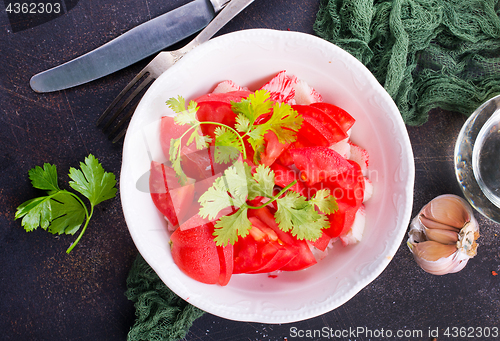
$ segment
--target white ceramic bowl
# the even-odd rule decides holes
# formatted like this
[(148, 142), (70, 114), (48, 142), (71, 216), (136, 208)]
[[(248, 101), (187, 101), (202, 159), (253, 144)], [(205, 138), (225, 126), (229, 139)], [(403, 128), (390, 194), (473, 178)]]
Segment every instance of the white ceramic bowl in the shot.
[[(321, 315), (342, 305), (373, 280), (385, 269), (398, 249), (405, 234), (411, 216), (414, 176), (413, 154), (406, 129), (395, 104), (369, 71), (357, 60), (339, 47), (314, 36), (302, 33), (261, 29), (235, 32), (218, 37), (196, 48), (158, 78), (144, 96), (131, 121), (124, 143), (120, 188), (123, 210), (130, 233), (140, 253), (171, 290), (190, 303), (209, 313), (232, 320), (268, 323), (289, 323)], [(363, 239), (360, 244), (344, 247), (338, 243), (330, 255), (311, 268), (297, 272), (281, 273), (276, 279), (264, 275), (233, 275), (229, 284), (224, 287), (199, 283), (184, 275), (173, 262), (169, 248), (169, 237), (164, 219), (154, 206), (147, 191), (147, 173), (151, 160), (164, 161), (159, 142), (159, 118), (166, 114), (171, 114), (165, 103), (168, 98), (179, 95), (189, 99), (211, 91), (218, 82), (228, 79), (255, 90), (282, 69), (304, 80), (322, 94), (324, 100), (344, 108), (357, 120), (352, 133), (352, 140), (368, 150), (370, 157), (370, 177), (374, 185), (374, 195), (366, 204), (366, 227)]]

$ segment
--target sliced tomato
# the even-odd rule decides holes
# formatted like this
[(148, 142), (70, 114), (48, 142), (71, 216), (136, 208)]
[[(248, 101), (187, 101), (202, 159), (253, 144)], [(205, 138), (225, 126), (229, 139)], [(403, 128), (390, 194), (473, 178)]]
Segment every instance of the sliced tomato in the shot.
[[(162, 116), (160, 124), (160, 142), (163, 153), (167, 159), (170, 159), (170, 147), (171, 139), (176, 139), (182, 136), (182, 134), (191, 126), (187, 125), (179, 125), (174, 122), (174, 118), (169, 116)], [(190, 153), (196, 151), (196, 146), (193, 141), (189, 146), (183, 145), (182, 149), (182, 153)]]
[(339, 175), (335, 179), (314, 185), (316, 189), (324, 188), (328, 188), (335, 197), (340, 210), (334, 213), (329, 215), (330, 228), (324, 230), (326, 234), (333, 238), (343, 235), (348, 232), (353, 225), (356, 213), (363, 202), (365, 181), (360, 167), (356, 162), (348, 160), (353, 166), (351, 170)]
[[(219, 283), (221, 275), (221, 267), (218, 250), (214, 241), (213, 233), (214, 229), (213, 224), (206, 224), (192, 229), (184, 230), (177, 229), (171, 236), (171, 250), (173, 259), (177, 266), (187, 275), (195, 280), (208, 284), (215, 284)], [(228, 269), (225, 269), (226, 274)]]
[(182, 187), (178, 180), (175, 171), (171, 168), (160, 163), (152, 161), (151, 166), (149, 182), (150, 194), (154, 203), (157, 208), (169, 221), (173, 226), (177, 226), (188, 210), (193, 201), (194, 193), (194, 186), (193, 181)]
[(322, 235), (316, 240), (312, 242), (312, 245), (318, 249), (322, 251), (325, 251), (331, 239), (331, 237), (324, 231), (326, 230), (322, 230)]
[(317, 261), (314, 256), (306, 241), (302, 240), (298, 243), (299, 250), (297, 255), (293, 259), (279, 270), (286, 271), (297, 271), (305, 269), (317, 263)]
[(303, 119), (309, 123), (317, 129), (329, 143), (330, 145), (340, 141), (348, 137), (346, 133), (338, 123), (332, 118), (324, 112), (312, 106), (308, 105), (293, 105), (292, 108), (302, 115)]
[(334, 178), (339, 174), (344, 173), (353, 167), (349, 162), (338, 153), (329, 148), (317, 146), (319, 147), (310, 147), (291, 149), (290, 152), (296, 166), (300, 171), (300, 178), (311, 186), (318, 182)]
[(277, 243), (278, 251), (264, 266), (257, 270), (248, 272), (249, 273), (267, 273), (279, 270), (281, 268), (297, 255), (296, 248), (286, 244), (283, 244), (278, 238), (277, 234), (268, 226), (256, 217), (252, 216), (249, 218), (253, 226), (258, 227), (259, 230), (265, 233), (265, 236), (270, 239), (270, 243)]
[(271, 228), (277, 235), (282, 245), (286, 245), (295, 255), (290, 261), (278, 269), (285, 271), (295, 271), (307, 268), (317, 263), (317, 261), (311, 251), (306, 241), (304, 240), (299, 240), (292, 236), (291, 232), (285, 232), (281, 230), (276, 222), (273, 214), (268, 207), (266, 207), (259, 209), (254, 209), (250, 210), (249, 215), (257, 218)]
[(293, 165), (294, 163), (292, 155), (290, 153), (290, 149), (294, 149), (308, 147), (316, 146), (317, 145), (313, 143), (308, 140), (308, 139), (301, 135), (297, 134), (297, 140), (290, 145), (289, 149), (287, 149), (282, 153), (278, 159), (278, 160), (282, 165), (289, 166)]
[(276, 235), (273, 236), (270, 231), (262, 230), (258, 224), (251, 220), (252, 224), (252, 227), (249, 234), (243, 238), (240, 237), (234, 245), (234, 264), (233, 273), (254, 273), (258, 272), (266, 266), (275, 256), (282, 247), (277, 241)]
[[(228, 126), (233, 127), (235, 123), (236, 115), (231, 108), (231, 104), (226, 102), (216, 101), (208, 101), (204, 102), (198, 103), (197, 117), (199, 121), (222, 123)], [(218, 125), (208, 124), (202, 124), (201, 129), (204, 135), (208, 135), (214, 140), (215, 136), (214, 132)]]
[(325, 138), (320, 129), (316, 124), (316, 122), (311, 122), (311, 120), (304, 119), (298, 132), (297, 133), (297, 138), (296, 143), (300, 145), (309, 146), (323, 146), (328, 147), (331, 143)]
[(359, 164), (351, 160), (346, 160), (353, 167), (347, 171), (329, 179), (315, 186), (317, 189), (321, 189), (318, 187), (328, 188), (335, 197), (337, 202), (341, 201), (353, 207), (359, 208), (363, 200), (364, 196), (365, 181)]
[(217, 148), (213, 146), (209, 146), (209, 147), (186, 154), (182, 154), (181, 164), (182, 168), (187, 176), (199, 181), (209, 178), (217, 174), (221, 174), (233, 164), (229, 163), (219, 163), (215, 161), (214, 154)]
[(240, 90), (238, 91), (233, 91), (221, 93), (211, 93), (203, 95), (193, 100), (199, 104), (205, 102), (223, 102), (229, 104), (234, 101), (237, 102), (241, 101), (243, 98), (247, 98), (252, 92), (245, 90)]
[(311, 106), (321, 110), (336, 121), (340, 126), (345, 133), (352, 127), (356, 120), (346, 111), (339, 107), (329, 103), (322, 102), (320, 103), (314, 103), (310, 104)]
[(358, 208), (342, 202), (338, 202), (339, 210), (334, 213), (329, 215), (330, 228), (323, 230), (327, 235), (332, 238), (336, 238), (348, 232), (351, 228), (354, 222), (356, 213)]
[(233, 261), (233, 255), (234, 249), (232, 244), (228, 244), (227, 246), (217, 246), (217, 250), (219, 258), (220, 264), (220, 271), (218, 283), (219, 285), (223, 286), (227, 285), (232, 275), (233, 271), (234, 262)]
[(274, 171), (275, 177), (275, 184), (283, 188), (287, 186), (294, 181), (297, 180), (297, 183), (290, 188), (290, 190), (294, 191), (302, 195), (306, 195), (307, 189), (303, 182), (300, 180), (299, 175), (290, 168), (280, 164), (276, 162), (272, 164), (270, 168)]
[(265, 145), (265, 150), (261, 153), (260, 158), (260, 164), (267, 166), (271, 166), (278, 157), (289, 147), (290, 143), (280, 143), (276, 135), (273, 131), (269, 131), (264, 135)]

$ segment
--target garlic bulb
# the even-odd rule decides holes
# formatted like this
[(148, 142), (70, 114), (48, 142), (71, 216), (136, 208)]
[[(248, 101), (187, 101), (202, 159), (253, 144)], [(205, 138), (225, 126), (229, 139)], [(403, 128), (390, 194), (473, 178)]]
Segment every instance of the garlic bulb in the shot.
[(465, 200), (455, 195), (448, 194), (436, 197), (426, 205), (412, 221), (410, 226), (409, 237), (407, 244), (413, 254), (416, 261), (426, 272), (437, 275), (442, 275), (457, 272), (463, 269), (470, 258), (476, 255), (477, 244), (476, 240), (479, 236), (479, 228), (471, 207)]

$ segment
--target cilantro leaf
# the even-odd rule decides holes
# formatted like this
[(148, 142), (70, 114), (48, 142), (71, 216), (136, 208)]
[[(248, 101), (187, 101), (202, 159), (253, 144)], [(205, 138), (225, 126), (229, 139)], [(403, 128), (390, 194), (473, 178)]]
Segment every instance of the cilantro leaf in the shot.
[(58, 185), (57, 172), (56, 166), (48, 163), (44, 163), (43, 167), (37, 166), (29, 171), (28, 173), (33, 187), (39, 189), (50, 191), (56, 191), (60, 190)]
[(215, 240), (217, 246), (226, 246), (228, 243), (233, 244), (237, 241), (239, 236), (244, 237), (248, 234), (251, 227), (251, 223), (247, 216), (248, 208), (241, 208), (231, 215), (227, 215), (220, 218), (215, 225), (214, 236), (215, 236), (214, 241)]
[(197, 103), (193, 101), (190, 101), (188, 107), (186, 108), (185, 100), (181, 95), (176, 98), (171, 98), (166, 102), (169, 107), (177, 114), (174, 118), (174, 121), (179, 125), (183, 125), (188, 124), (193, 126), (199, 123), (199, 122), (196, 116), (197, 108)]
[[(265, 90), (258, 90), (251, 94), (245, 99), (243, 99), (239, 102), (232, 102), (232, 110), (237, 114), (241, 114), (237, 122), (238, 124), (236, 127), (238, 131), (247, 133), (253, 125), (256, 119), (262, 115), (268, 114), (273, 106), (273, 102), (269, 100), (270, 98), (270, 93)], [(243, 117), (247, 119), (245, 121)]]
[(296, 133), (300, 128), (303, 121), (303, 117), (289, 105), (285, 104), (276, 103), (273, 108), (273, 114), (269, 120), (264, 124), (276, 134), (280, 143), (290, 143), (296, 141)]
[(70, 181), (69, 185), (75, 190), (87, 197), (93, 206), (94, 206), (104, 201), (115, 197), (117, 190), (115, 187), (116, 181), (114, 174), (105, 172), (102, 166), (94, 156), (91, 154), (85, 158), (85, 163), (80, 163), (81, 171), (74, 168), (70, 168), (69, 177), (74, 181)]
[(209, 217), (209, 219), (214, 219), (222, 209), (232, 206), (239, 208), (245, 205), (246, 201), (255, 198), (256, 194), (249, 191), (254, 185), (251, 172), (251, 167), (239, 160), (234, 164), (226, 169), (223, 175), (215, 180), (214, 184), (198, 199), (201, 205), (199, 215), (203, 218)]
[(273, 191), (275, 184), (275, 176), (274, 172), (271, 168), (261, 164), (256, 168), (254, 176), (252, 177), (256, 180), (256, 184), (254, 184), (254, 190), (258, 195), (263, 196), (270, 198), (273, 196)]
[(298, 239), (302, 239), (314, 241), (322, 235), (321, 229), (328, 227), (329, 223), (325, 215), (322, 215), (315, 210), (313, 205), (303, 196), (290, 190), (283, 198), (279, 198), (276, 200), (278, 207), (275, 216), (276, 221), (279, 225), (280, 229), (286, 232), (291, 231), (292, 235)]
[(216, 137), (215, 142), (215, 148), (214, 155), (216, 163), (228, 163), (237, 159), (242, 152), (244, 147), (242, 146), (241, 141), (233, 132), (225, 127), (217, 126), (214, 132)]
[(322, 212), (326, 214), (331, 214), (338, 210), (339, 208), (334, 196), (330, 195), (330, 191), (327, 189), (322, 189), (317, 191), (309, 201), (313, 204)]

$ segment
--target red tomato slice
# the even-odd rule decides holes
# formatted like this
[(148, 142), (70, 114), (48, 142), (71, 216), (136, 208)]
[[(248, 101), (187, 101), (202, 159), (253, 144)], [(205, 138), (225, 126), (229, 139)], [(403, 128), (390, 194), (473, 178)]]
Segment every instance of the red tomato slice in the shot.
[(312, 243), (313, 246), (322, 251), (325, 251), (331, 239), (331, 237), (324, 231), (326, 230), (322, 230), (322, 234), (320, 238), (313, 242)]
[(234, 274), (245, 273), (254, 273), (264, 268), (275, 256), (282, 247), (278, 243), (270, 238), (269, 234), (262, 230), (252, 222), (252, 227), (249, 234), (243, 238), (240, 237), (234, 245), (234, 265), (233, 272)]
[(211, 93), (203, 95), (193, 100), (199, 104), (203, 102), (222, 102), (230, 104), (233, 101), (238, 102), (247, 97), (252, 93), (250, 91), (242, 90), (237, 91), (233, 91), (221, 93)]
[[(170, 145), (171, 139), (176, 139), (182, 136), (182, 134), (191, 126), (187, 125), (180, 126), (176, 124), (173, 117), (168, 116), (164, 116), (161, 118), (160, 129), (160, 142), (163, 153), (167, 159), (169, 159)], [(196, 146), (194, 142), (187, 146), (183, 143), (182, 152), (185, 153), (190, 153), (196, 151)]]
[[(207, 224), (198, 227), (183, 231), (178, 229), (171, 235), (171, 250), (173, 259), (177, 266), (187, 275), (195, 280), (208, 284), (215, 284), (219, 283), (221, 276), (221, 268), (218, 251), (212, 234), (214, 230), (213, 224)], [(228, 268), (225, 268), (225, 275), (227, 278)]]
[[(226, 102), (216, 101), (209, 101), (198, 103), (197, 117), (199, 121), (204, 121), (221, 123), (229, 126), (234, 127), (235, 123), (236, 115), (231, 108), (231, 104)], [(204, 135), (208, 135), (214, 139), (215, 137), (214, 131), (219, 125), (207, 124), (202, 124), (201, 129)]]
[(354, 222), (355, 215), (362, 203), (364, 195), (364, 187), (365, 183), (360, 167), (356, 162), (348, 160), (351, 165), (353, 166), (351, 170), (339, 175), (331, 181), (316, 184), (314, 189), (328, 188), (336, 198), (336, 201), (339, 206), (339, 211), (329, 215), (330, 227), (324, 232), (333, 238), (343, 235), (349, 231)]
[(269, 131), (264, 135), (265, 145), (265, 151), (260, 155), (261, 159), (260, 158), (260, 163), (266, 166), (271, 166), (278, 157), (289, 147), (289, 143), (284, 144), (279, 142), (278, 138), (273, 131)]
[(297, 271), (305, 269), (317, 263), (317, 261), (314, 256), (307, 243), (303, 240), (298, 244), (299, 248), (299, 252), (293, 259), (279, 270), (286, 271)]
[(234, 262), (233, 261), (233, 254), (234, 250), (233, 245), (229, 244), (223, 247), (221, 246), (217, 246), (217, 250), (220, 262), (220, 271), (218, 283), (219, 285), (223, 286), (227, 285), (232, 275)]
[(291, 260), (279, 268), (279, 270), (290, 271), (295, 271), (304, 269), (318, 263), (311, 251), (306, 241), (304, 240), (297, 240), (291, 233), (282, 231), (276, 222), (273, 213), (266, 207), (257, 210), (253, 209), (249, 211), (249, 216), (257, 217), (261, 221), (275, 231), (282, 245), (287, 245), (295, 255)]
[(169, 221), (173, 226), (177, 226), (188, 210), (193, 200), (194, 194), (194, 185), (193, 183), (183, 186), (180, 185), (173, 169), (157, 162), (152, 161), (151, 166), (149, 182), (150, 194), (154, 203), (157, 208)]
[(250, 216), (249, 218), (253, 226), (258, 227), (258, 229), (265, 233), (265, 236), (269, 239), (271, 243), (277, 243), (279, 249), (273, 257), (264, 266), (257, 270), (248, 272), (249, 273), (265, 273), (272, 272), (278, 270), (285, 265), (292, 259), (297, 255), (296, 249), (292, 246), (284, 244), (279, 240), (277, 234), (268, 226), (256, 217)]
[(202, 181), (211, 177), (217, 174), (221, 174), (233, 164), (229, 163), (221, 163), (215, 162), (214, 154), (215, 150), (215, 146), (210, 146), (201, 150), (197, 150), (188, 154), (182, 154), (181, 164), (182, 168), (187, 176), (192, 178), (198, 181)]
[(319, 129), (320, 129), (316, 124), (316, 122), (310, 122), (312, 120), (304, 119), (298, 132), (297, 133), (297, 138), (296, 143), (306, 146), (323, 146), (327, 147), (332, 144), (326, 139), (322, 133)]
[(297, 173), (290, 168), (282, 165), (278, 163), (273, 163), (270, 168), (274, 171), (275, 177), (275, 184), (283, 188), (285, 187), (297, 179), (297, 183), (290, 188), (290, 190), (294, 191), (302, 195), (306, 195), (307, 189), (303, 182), (300, 179)]
[(312, 106), (306, 105), (293, 105), (292, 108), (302, 115), (303, 119), (309, 123), (317, 129), (329, 143), (330, 145), (334, 143), (338, 142), (348, 137), (339, 124), (332, 118), (324, 112)]
[(348, 232), (351, 228), (354, 222), (356, 213), (358, 208), (342, 202), (338, 202), (339, 210), (334, 213), (329, 215), (330, 228), (323, 230), (327, 235), (332, 238), (336, 238)]
[(356, 162), (350, 160), (346, 160), (351, 164), (352, 168), (344, 173), (338, 174), (334, 179), (333, 177), (326, 181), (314, 185), (314, 188), (318, 190), (322, 188), (328, 188), (335, 197), (337, 202), (341, 201), (350, 206), (359, 208), (363, 200), (365, 183), (361, 168)]
[(290, 152), (296, 166), (300, 171), (300, 178), (310, 186), (318, 182), (334, 178), (339, 174), (343, 173), (349, 170), (353, 167), (346, 159), (336, 152), (328, 148), (327, 147), (310, 147), (291, 149)]
[(311, 106), (321, 110), (334, 119), (340, 126), (345, 133), (352, 127), (356, 120), (346, 111), (332, 104), (322, 102), (320, 103), (312, 103)]

